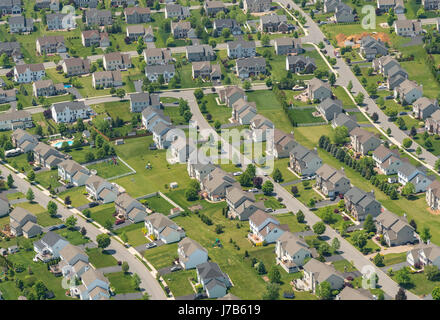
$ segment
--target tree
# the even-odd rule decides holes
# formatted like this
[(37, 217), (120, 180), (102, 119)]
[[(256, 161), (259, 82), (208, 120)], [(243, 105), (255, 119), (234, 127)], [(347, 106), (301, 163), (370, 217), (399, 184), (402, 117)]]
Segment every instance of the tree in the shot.
[(266, 273), (267, 272), (264, 264), (262, 261), (260, 261), (257, 266), (257, 271), (259, 275), (262, 275)]
[(266, 34), (264, 34), (261, 38), (261, 42), (262, 46), (268, 46), (270, 42), (270, 39), (268, 35)]
[(364, 94), (361, 92), (359, 92), (357, 96), (356, 95), (355, 100), (358, 105), (362, 105), (364, 100)]
[(395, 300), (407, 300), (407, 297), (404, 289), (400, 287), (395, 297)]
[(304, 223), (305, 219), (305, 215), (304, 214), (300, 209), (296, 214), (296, 218), (299, 224), (300, 223)]
[(371, 214), (368, 214), (366, 218), (365, 219), (363, 227), (364, 230), (369, 233), (371, 232), (375, 232), (376, 230), (375, 224), (374, 223), (373, 218)]
[(9, 174), (7, 178), (7, 184), (8, 188), (12, 188), (14, 183), (14, 180), (11, 174)]
[(251, 89), (251, 84), (249, 80), (245, 80), (243, 84), (243, 88), (244, 90), (248, 90)]
[(307, 202), (308, 207), (313, 208), (315, 206), (316, 202), (314, 198), (311, 198), (308, 202), (308, 204)]
[(332, 241), (331, 244), (331, 248), (334, 253), (335, 253), (339, 250), (340, 246), (340, 242), (338, 238), (335, 237)]
[(70, 196), (66, 196), (64, 200), (64, 202), (67, 206), (71, 205), (72, 201), (71, 203), (71, 199)]
[(403, 145), (405, 149), (409, 149), (411, 146), (413, 142), (410, 138), (405, 138), (403, 141)]
[(273, 283), (268, 283), (266, 289), (266, 293), (263, 294), (263, 300), (277, 300), (279, 297), (279, 288), (280, 290), (279, 284)]
[(351, 91), (353, 87), (352, 81), (350, 80), (347, 86), (348, 91), (351, 92)]
[(318, 253), (323, 256), (328, 255), (329, 255), (331, 249), (330, 245), (326, 242), (322, 242), (319, 246), (318, 249)]
[(336, 81), (336, 77), (334, 73), (331, 73), (329, 77), (329, 82), (332, 86), (334, 85)]
[(439, 172), (440, 170), (440, 159), (438, 159), (435, 163), (435, 170)]
[(70, 216), (66, 219), (65, 224), (68, 229), (73, 230), (75, 227), (77, 223), (77, 218), (73, 215)]
[(32, 170), (28, 173), (27, 177), (30, 181), (34, 181), (35, 179), (35, 172)]
[(433, 299), (436, 300), (440, 300), (440, 287), (436, 287), (433, 289), (431, 294)]
[(132, 283), (135, 289), (135, 290), (139, 290), (140, 288), (141, 280), (138, 274), (134, 273), (136, 274), (133, 274), (132, 279)]
[(263, 184), (262, 188), (262, 192), (263, 190), (264, 195), (269, 196), (273, 193), (274, 186), (272, 182), (268, 180)]
[(201, 100), (204, 96), (203, 90), (199, 88), (194, 91), (194, 96), (195, 96), (197, 100)]
[(332, 139), (335, 144), (340, 145), (346, 142), (347, 138), (349, 135), (349, 133), (347, 127), (343, 126), (339, 126), (335, 128), (332, 133)]
[(371, 117), (374, 122), (377, 122), (379, 118), (378, 114), (375, 112), (374, 112)]
[(357, 230), (359, 231), (354, 232), (352, 239), (354, 245), (361, 249), (364, 248), (367, 243), (368, 237), (367, 239), (367, 234), (363, 231)]
[(440, 277), (440, 271), (438, 267), (434, 265), (426, 265), (424, 268), (424, 273), (429, 281), (438, 281)]
[(40, 280), (36, 282), (34, 286), (36, 295), (37, 295), (38, 299), (40, 299), (41, 300), (46, 298), (46, 294), (48, 290), (44, 283)]
[(374, 264), (379, 267), (385, 266), (384, 265), (384, 258), (382, 254), (378, 253), (374, 256), (373, 260)]
[(415, 186), (411, 182), (407, 182), (405, 186), (402, 187), (401, 194), (406, 197), (408, 198), (413, 194), (414, 194), (416, 190), (415, 191)]
[(273, 173), (273, 178), (276, 182), (280, 182), (283, 181), (282, 174), (280, 170), (278, 169), (280, 168), (276, 168)]
[(323, 234), (325, 232), (326, 228), (325, 224), (323, 222), (319, 221), (320, 222), (315, 223), (312, 228), (313, 228), (314, 233), (315, 233), (319, 235)]
[(86, 228), (84, 227), (83, 226), (80, 230), (80, 232), (83, 237), (86, 236), (87, 232)]
[(247, 187), (251, 186), (252, 180), (248, 172), (244, 172), (243, 174), (239, 176), (238, 180), (241, 186), (246, 187)]
[(86, 210), (82, 210), (84, 211), (82, 212), (86, 218), (90, 218), (91, 217), (91, 213), (90, 209), (84, 209)]
[(399, 285), (407, 285), (411, 283), (411, 279), (409, 273), (408, 267), (404, 267), (396, 272), (395, 277), (395, 279)]
[(129, 269), (129, 265), (128, 262), (124, 261), (121, 266), (122, 270), (125, 274), (128, 273)]
[(261, 188), (263, 182), (263, 179), (260, 177), (254, 177), (253, 180), (253, 186), (258, 189), (262, 189)]
[(323, 281), (317, 286), (316, 291), (316, 295), (322, 300), (330, 300), (332, 297), (332, 291), (330, 283), (327, 281)]
[(419, 145), (416, 149), (416, 155), (419, 156), (422, 154), (422, 150), (420, 146)]
[(99, 234), (96, 238), (97, 244), (98, 242), (98, 247), (102, 249), (103, 250), (109, 246), (111, 241), (111, 240), (108, 234), (106, 234), (102, 233), (104, 234)]
[(420, 237), (424, 243), (426, 243), (431, 239), (431, 235), (429, 227), (424, 227), (421, 233), (420, 232)]
[(216, 131), (219, 131), (221, 127), (221, 122), (218, 120), (217, 119), (214, 123), (214, 127)]
[(34, 200), (35, 196), (33, 190), (30, 188), (29, 188), (26, 195), (26, 199), (31, 202)]
[(55, 202), (51, 201), (49, 201), (47, 207), (48, 212), (51, 217), (55, 216), (57, 213), (57, 204)]
[(268, 274), (268, 278), (269, 278), (271, 283), (281, 283), (281, 275), (279, 270), (274, 264)]

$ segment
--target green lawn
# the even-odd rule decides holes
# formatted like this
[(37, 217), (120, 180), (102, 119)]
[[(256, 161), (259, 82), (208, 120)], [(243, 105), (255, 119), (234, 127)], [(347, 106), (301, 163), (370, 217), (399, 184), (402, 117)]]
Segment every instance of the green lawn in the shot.
[(33, 202), (32, 203), (28, 202), (23, 202), (15, 205), (16, 207), (20, 207), (25, 209), (29, 211), (31, 213), (36, 215), (41, 213), (46, 212), (46, 209), (41, 206), (37, 203)]
[(41, 185), (48, 190), (51, 186), (53, 189), (58, 187), (62, 185), (61, 184), (58, 180), (58, 170), (53, 169), (55, 170), (50, 170), (39, 173), (36, 174), (35, 179), (36, 182)]
[(145, 199), (145, 200), (147, 204), (146, 205), (148, 208), (155, 212), (159, 212), (164, 214), (167, 215), (171, 212), (169, 211), (175, 207), (172, 205), (167, 201), (159, 195), (148, 198), (149, 199)]
[(89, 203), (88, 199), (87, 199), (85, 194), (84, 196), (85, 188), (85, 187), (75, 187), (63, 192), (59, 194), (59, 197), (64, 200), (67, 196), (69, 196), (72, 203), (71, 205), (74, 207), (79, 207), (88, 203)]
[(358, 270), (348, 261), (344, 259), (343, 260), (339, 260), (332, 262), (332, 264), (336, 270), (342, 273), (347, 272), (353, 272)]
[(106, 251), (102, 251), (102, 249), (100, 248), (95, 248), (91, 249), (87, 249), (86, 252), (89, 257), (89, 262), (94, 265), (96, 269), (103, 268), (117, 265), (117, 260), (110, 254)]
[(23, 199), (27, 197), (22, 193), (20, 192), (16, 192), (14, 193), (9, 193), (7, 194), (7, 198), (9, 201), (19, 199)]
[(400, 263), (406, 261), (406, 252), (402, 252), (404, 253), (395, 253), (385, 254), (384, 257), (384, 265), (387, 266), (388, 266)]
[(21, 154), (21, 155), (7, 159), (7, 163), (8, 163), (13, 167), (19, 171), (22, 172), (27, 172), (32, 169), (32, 166), (28, 163), (26, 154)]
[(173, 272), (165, 275), (163, 277), (174, 296), (176, 297), (188, 295), (195, 293), (190, 283), (191, 278), (197, 279), (196, 270), (182, 270), (177, 272)]
[(79, 245), (87, 243), (91, 241), (89, 239), (84, 237), (79, 231), (75, 230), (71, 230), (64, 228), (65, 229), (61, 229), (54, 231), (57, 233), (68, 240), (72, 245)]
[(121, 100), (123, 101), (112, 102), (108, 102), (100, 104), (93, 105), (92, 108), (96, 111), (99, 116), (103, 114), (112, 118), (115, 119), (118, 117), (124, 121), (124, 122), (128, 122), (132, 120), (132, 115), (130, 111), (130, 102), (127, 100)]
[(177, 243), (172, 244), (166, 244), (156, 248), (148, 249), (144, 252), (144, 257), (154, 266), (157, 271), (163, 268), (171, 266), (174, 260), (174, 259), (178, 257), (177, 250)]
[(288, 111), (292, 114), (292, 116), (296, 123), (301, 124), (317, 123), (321, 123), (325, 122), (322, 117), (318, 116), (315, 117), (313, 114), (317, 110), (313, 108), (293, 108)]
[(187, 123), (182, 115), (180, 115), (179, 108), (179, 107), (164, 106), (164, 115), (169, 117), (173, 125), (180, 125), (189, 124)]
[[(403, 286), (407, 289), (419, 296), (422, 296), (430, 294), (435, 287), (439, 287), (440, 285), (440, 281), (431, 281), (427, 279), (426, 275), (422, 272), (423, 273), (414, 273), (409, 275), (410, 277), (411, 283), (407, 285)], [(396, 273), (395, 271), (392, 277), (396, 282)]]
[(265, 207), (275, 209), (273, 210), (284, 208), (286, 207), (276, 199), (276, 198), (272, 196), (268, 196), (261, 194), (259, 194), (255, 196), (257, 202), (258, 201), (263, 201), (265, 206)]
[(115, 288), (115, 293), (118, 294), (130, 293), (135, 292), (137, 291), (134, 286), (132, 280), (132, 275), (129, 273), (125, 274), (123, 271), (119, 272), (106, 274), (106, 276), (110, 282), (111, 287)]
[(114, 204), (113, 203), (109, 203), (109, 204), (100, 205), (90, 209), (91, 213), (91, 218), (97, 222), (101, 225), (105, 225), (103, 224), (108, 220), (110, 220), (113, 224), (115, 220), (116, 219), (112, 216), (115, 212)]
[(219, 96), (216, 94), (209, 94), (204, 96), (202, 100), (202, 104), (205, 103), (207, 112), (204, 115), (206, 119), (206, 114), (210, 113), (212, 117), (211, 122), (219, 121), (221, 124), (225, 124), (230, 123), (228, 118), (231, 118), (231, 108), (230, 108), (225, 105), (218, 105), (215, 99)]
[(284, 214), (277, 214), (276, 217), (280, 222), (282, 224), (287, 224), (289, 227), (290, 232), (292, 232), (292, 233), (305, 231), (305, 228), (306, 224), (300, 223), (297, 220), (295, 215), (291, 213), (286, 213)]
[(121, 228), (118, 229), (114, 231), (115, 233), (116, 234), (120, 236), (121, 234), (125, 233), (128, 239), (128, 241), (127, 241), (131, 246), (136, 247), (143, 244), (146, 244), (148, 241), (141, 230), (144, 228), (144, 223), (140, 222), (141, 223), (132, 224), (128, 226)]
[(96, 170), (98, 175), (106, 179), (127, 173), (131, 172), (131, 170), (123, 163), (118, 159), (116, 164), (113, 163), (113, 160), (110, 159), (105, 161), (87, 166), (88, 169), (92, 170)]

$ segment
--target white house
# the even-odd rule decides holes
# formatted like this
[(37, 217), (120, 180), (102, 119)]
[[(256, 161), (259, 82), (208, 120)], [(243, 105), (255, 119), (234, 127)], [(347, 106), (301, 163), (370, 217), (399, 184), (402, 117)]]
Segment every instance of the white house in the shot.
[(180, 263), (184, 269), (191, 269), (196, 268), (197, 265), (204, 263), (208, 261), (208, 251), (197, 242), (190, 238), (186, 237), (178, 243), (178, 248), (177, 250), (179, 258)]

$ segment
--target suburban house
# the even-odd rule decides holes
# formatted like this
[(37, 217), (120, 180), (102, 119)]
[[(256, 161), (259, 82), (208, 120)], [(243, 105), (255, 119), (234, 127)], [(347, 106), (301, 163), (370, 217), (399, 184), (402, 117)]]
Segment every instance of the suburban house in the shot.
[(232, 59), (254, 57), (256, 56), (256, 46), (254, 41), (234, 40), (236, 41), (231, 41), (226, 43), (227, 45), (227, 53), (229, 58)]
[(111, 52), (113, 53), (104, 54), (103, 59), (103, 65), (105, 70), (108, 71), (120, 70), (124, 70), (128, 69), (132, 67), (132, 64), (131, 59), (129, 54), (125, 54), (118, 52)]
[(35, 8), (38, 10), (45, 9), (49, 9), (49, 11), (51, 11), (58, 12), (60, 8), (59, 5), (59, 0), (36, 0), (35, 3)]
[(265, 74), (266, 72), (266, 59), (262, 57), (251, 57), (247, 58), (240, 58), (236, 60), (236, 73), (239, 78), (243, 79), (259, 75), (260, 74)]
[(153, 106), (149, 106), (143, 110), (142, 113), (142, 123), (145, 128), (149, 131), (152, 131), (155, 125), (161, 122), (170, 126), (171, 126), (171, 122), (169, 117), (164, 116), (163, 110), (161, 110), (151, 107)]
[(225, 104), (230, 107), (232, 107), (234, 103), (241, 99), (247, 100), (247, 97), (245, 93), (240, 87), (236, 86), (228, 86), (223, 89), (219, 89), (219, 98), (220, 102)]
[(26, 131), (22, 129), (17, 129), (13, 131), (11, 135), (11, 139), (12, 143), (15, 148), (19, 148), (25, 153), (33, 150), (33, 149), (38, 143), (38, 142), (37, 138)]
[(89, 59), (75, 58), (66, 58), (68, 59), (64, 59), (62, 64), (63, 70), (66, 76), (74, 76), (86, 74), (90, 73), (90, 65), (91, 63)]
[(425, 120), (425, 131), (432, 134), (440, 134), (440, 110), (436, 110), (432, 115)]
[(100, 47), (106, 47), (110, 46), (110, 42), (109, 37), (107, 32), (100, 32), (97, 30), (86, 30), (81, 32), (81, 38), (83, 46), (88, 47), (93, 47), (91, 46)]
[(146, 216), (147, 216), (146, 209), (141, 203), (124, 192), (118, 195), (115, 201), (115, 210), (118, 215), (122, 215), (126, 219), (134, 223), (137, 223), (145, 220)]
[(90, 27), (91, 26), (103, 26), (112, 25), (113, 21), (112, 16), (112, 14), (110, 10), (99, 10), (95, 8), (91, 8), (85, 12), (86, 20), (86, 25)]
[(343, 109), (342, 105), (342, 101), (341, 101), (337, 99), (326, 98), (325, 100), (321, 101), (321, 103), (317, 106), (317, 110), (319, 111), (322, 116), (327, 122), (333, 120), (338, 114), (342, 113)]
[(148, 229), (147, 236), (151, 238), (151, 239), (160, 240), (166, 244), (174, 243), (179, 241), (185, 237), (185, 233), (183, 229), (166, 216), (161, 213), (153, 213), (145, 218), (145, 227)]
[(171, 55), (171, 50), (168, 48), (148, 48), (143, 51), (143, 53), (144, 59), (148, 66), (149, 65), (166, 65), (173, 61), (173, 59)]
[(42, 55), (47, 54), (62, 53), (67, 52), (67, 49), (64, 40), (64, 36), (45, 36), (37, 38), (36, 45), (36, 50), (38, 54)]
[(242, 31), (240, 26), (236, 20), (227, 18), (228, 19), (218, 19), (214, 20), (213, 24), (213, 28), (214, 32), (217, 36), (220, 36), (223, 29), (227, 28), (233, 36), (234, 35), (238, 35), (242, 34)]
[(382, 12), (389, 12), (390, 9), (393, 9), (395, 14), (403, 14), (405, 10), (404, 4), (403, 0), (377, 0), (377, 8)]
[(394, 23), (395, 33), (400, 36), (409, 37), (413, 37), (422, 33), (423, 31), (421, 22), (416, 20), (396, 20)]
[(64, 161), (68, 157), (57, 150), (53, 147), (41, 142), (40, 142), (33, 148), (34, 160), (34, 164), (40, 165), (42, 167), (53, 168), (57, 168), (58, 164)]
[(440, 210), (440, 182), (436, 180), (434, 180), (428, 187), (426, 193), (426, 201), (429, 207), (433, 210)]
[(217, 167), (212, 164), (211, 162), (203, 163), (203, 161), (197, 161), (197, 163), (196, 163), (189, 161), (187, 163), (187, 171), (190, 178), (194, 178), (200, 182), (210, 173)]
[(415, 117), (419, 119), (424, 120), (431, 116), (435, 111), (439, 110), (438, 102), (437, 99), (430, 99), (426, 97), (419, 97), (413, 104), (413, 112)]
[(14, 130), (19, 128), (24, 129), (33, 127), (33, 123), (31, 114), (29, 112), (22, 110), (18, 110), (20, 111), (10, 112), (0, 114), (0, 130)]
[(173, 141), (177, 138), (177, 133), (173, 135), (172, 132), (173, 127), (161, 121), (159, 121), (152, 129), (153, 136), (153, 140), (155, 144), (158, 149), (168, 149)]
[(366, 217), (369, 213), (374, 217), (378, 216), (381, 212), (381, 204), (376, 200), (374, 196), (374, 192), (367, 193), (357, 187), (353, 187), (345, 193), (344, 197), (345, 203), (345, 207), (348, 213), (350, 213), (353, 217), (359, 221), (364, 221)]
[(197, 276), (198, 282), (202, 285), (204, 290), (209, 298), (218, 298), (222, 297), (226, 295), (227, 290), (231, 285), (229, 278), (226, 274), (221, 271), (220, 267), (216, 263), (212, 262), (206, 262), (196, 266)]
[(222, 1), (210, 0), (205, 1), (203, 8), (204, 7), (206, 14), (212, 17), (213, 17), (219, 12), (226, 12), (226, 8), (224, 3)]
[(397, 174), (398, 174), (398, 182), (403, 185), (406, 185), (407, 183), (411, 183), (414, 185), (416, 193), (425, 192), (430, 184), (431, 184), (431, 180), (427, 177), (425, 173), (419, 170), (414, 166), (409, 163), (405, 162), (399, 167)]
[(151, 25), (150, 25), (146, 28), (144, 38), (143, 36), (144, 42), (153, 42), (155, 41), (155, 37), (153, 29)]
[(266, 12), (270, 10), (271, 8), (271, 1), (269, 0), (244, 0), (243, 3), (243, 11), (246, 13), (255, 13)]
[(294, 170), (298, 175), (303, 176), (313, 176), (316, 172), (323, 164), (321, 159), (318, 155), (316, 150), (310, 150), (306, 148), (299, 144), (294, 147), (290, 153), (290, 160), (289, 164), (290, 168)]
[(395, 246), (411, 244), (418, 242), (418, 239), (415, 232), (414, 228), (410, 226), (404, 217), (401, 217), (387, 210), (385, 210), (375, 218), (375, 222), (377, 233), (382, 235), (388, 246)]
[(373, 69), (378, 72), (383, 74), (384, 76), (388, 76), (388, 72), (391, 68), (395, 66), (400, 67), (400, 65), (398, 61), (394, 58), (388, 55), (386, 56), (382, 56), (373, 60), (372, 65)]
[(359, 49), (362, 56), (366, 59), (370, 61), (374, 59), (378, 56), (385, 56), (388, 54), (388, 50), (384, 43), (379, 39), (376, 40), (376, 39), (370, 36), (366, 36), (361, 39), (360, 47)]
[(58, 175), (61, 180), (71, 183), (76, 186), (83, 186), (86, 182), (90, 175), (90, 171), (85, 167), (81, 165), (75, 161), (70, 159), (67, 159), (58, 164)]
[(20, 43), (15, 41), (16, 42), (1, 42), (0, 45), (0, 55), (4, 53), (8, 55), (9, 56), (13, 57), (14, 62), (15, 61), (18, 59), (22, 58), (22, 54), (21, 50)]
[(436, 266), (440, 268), (440, 247), (436, 245), (432, 244), (420, 244), (414, 249), (407, 252), (407, 261), (411, 266), (416, 267), (422, 267), (428, 265), (432, 265)]
[(438, 0), (422, 0), (421, 3), (422, 4), (424, 9), (427, 10), (439, 10), (440, 8), (440, 1)]
[(37, 217), (31, 213), (27, 210), (21, 207), (15, 207), (9, 215), (10, 221), (9, 223), (11, 234), (17, 237), (24, 235), (23, 236), (27, 238), (31, 238), (38, 235), (42, 233), (42, 229), (37, 223)]
[(166, 83), (167, 83), (174, 77), (176, 73), (175, 68), (173, 64), (167, 64), (165, 65), (147, 65), (145, 68), (145, 72), (146, 76), (151, 82), (155, 82), (158, 81), (159, 77), (162, 76), (165, 82)]
[(282, 37), (284, 38), (280, 38), (274, 39), (274, 42), (275, 52), (277, 55), (298, 54), (303, 52), (303, 50), (301, 46), (300, 40), (294, 38), (286, 37)]
[(78, 261), (82, 261), (86, 263), (90, 262), (89, 261), (88, 255), (84, 252), (84, 250), (77, 246), (73, 245), (69, 243), (63, 247), (59, 252), (60, 256), (63, 261), (65, 261), (66, 265), (72, 266), (76, 264)]
[(316, 172), (316, 182), (315, 187), (321, 191), (324, 195), (332, 199), (339, 195), (343, 195), (351, 188), (350, 181), (345, 175), (344, 171), (340, 171), (335, 169), (327, 164), (323, 164)]
[(6, 196), (7, 195), (0, 195), (0, 217), (4, 217), (5, 216), (9, 213), (10, 209), (10, 205), (8, 200)]
[(400, 83), (400, 85), (394, 88), (394, 97), (396, 98), (400, 98), (401, 101), (410, 104), (422, 97), (423, 93), (423, 89), (422, 86), (417, 85), (417, 83), (413, 81), (407, 79)]
[(249, 128), (252, 132), (251, 134), (253, 142), (261, 142), (266, 141), (267, 133), (271, 131), (270, 130), (275, 128), (275, 126), (270, 120), (263, 116), (259, 114), (256, 115), (256, 116), (251, 119)]
[(215, 60), (215, 53), (213, 49), (210, 45), (194, 45), (190, 46), (186, 46), (186, 56), (187, 60), (191, 62), (198, 61), (208, 61)]
[(130, 111), (133, 112), (141, 112), (145, 109), (150, 106), (155, 109), (160, 109), (160, 99), (158, 94), (150, 94), (147, 92), (145, 92), (140, 93), (136, 93), (130, 94)]
[(408, 75), (406, 71), (399, 65), (392, 65), (391, 63), (392, 67), (388, 69), (387, 74), (387, 80), (386, 78), (387, 87), (390, 91), (395, 89), (408, 79)]
[(73, 296), (79, 296), (81, 300), (108, 300), (110, 297), (109, 288), (110, 290), (110, 284), (108, 280), (101, 271), (88, 267), (86, 271), (81, 274), (81, 281), (82, 285), (72, 288), (71, 291)]
[(183, 20), (189, 17), (190, 15), (190, 8), (188, 7), (182, 6), (178, 4), (166, 4), (165, 9), (165, 17), (166, 19), (171, 18), (169, 19)]
[(196, 144), (191, 140), (186, 138), (181, 137), (177, 137), (171, 144), (169, 148), (170, 156), (167, 160), (171, 163), (177, 163), (186, 164), (191, 155), (195, 150), (195, 148)]
[(358, 127), (350, 131), (349, 134), (350, 136), (352, 149), (356, 152), (365, 155), (369, 153), (367, 152), (373, 151), (381, 144), (381, 140), (375, 136), (372, 132), (366, 130)]
[(299, 289), (316, 293), (318, 285), (324, 282), (328, 282), (332, 290), (337, 290), (341, 289), (344, 285), (344, 277), (332, 266), (319, 261), (315, 259), (310, 259), (303, 267), (303, 278), (294, 280), (295, 286)]
[(65, 246), (69, 244), (67, 240), (58, 234), (52, 231), (48, 231), (40, 240), (33, 242), (34, 250), (37, 254), (37, 256), (41, 261), (45, 262), (60, 257), (60, 252)]
[(32, 32), (34, 27), (32, 18), (27, 18), (23, 16), (14, 16), (8, 18), (9, 29), (10, 33), (21, 33)]
[(226, 202), (228, 205), (228, 217), (235, 219), (236, 218), (241, 221), (248, 220), (251, 215), (258, 211), (264, 211), (265, 207), (263, 201), (255, 202), (255, 197), (254, 195), (244, 191), (237, 186), (234, 186), (226, 189)]
[(115, 71), (97, 71), (92, 74), (92, 84), (94, 88), (105, 88), (118, 87), (123, 85), (121, 71), (117, 70)]
[(342, 2), (341, 2), (335, 7), (334, 20), (338, 23), (353, 23), (355, 20), (356, 16), (353, 11), (353, 9), (348, 5)]
[(171, 25), (171, 30), (172, 34), (175, 39), (182, 39), (189, 38), (189, 34), (192, 29), (189, 21), (183, 21), (173, 22), (172, 20)]
[(85, 186), (86, 186), (86, 190), (90, 197), (98, 201), (103, 201), (101, 202), (106, 203), (115, 202), (118, 192), (117, 188), (113, 184), (102, 178), (96, 175), (91, 175), (87, 180)]
[(249, 218), (250, 234), (249, 232), (248, 238), (255, 244), (264, 242), (269, 244), (277, 241), (281, 236), (285, 232), (289, 231), (288, 225), (281, 225), (279, 221), (273, 216), (261, 210), (257, 210), (256, 212), (252, 214)]
[(137, 41), (139, 38), (140, 36), (143, 40), (146, 34), (146, 30), (145, 28), (142, 24), (138, 24), (138, 25), (127, 26), (126, 29), (126, 36), (132, 41)]
[(203, 247), (196, 241), (188, 237), (186, 237), (178, 243), (178, 247), (177, 251), (179, 258), (179, 262), (183, 268), (187, 270), (197, 268), (195, 267), (208, 261), (208, 251)]
[(327, 98), (331, 98), (332, 97), (332, 93), (329, 82), (324, 82), (318, 78), (314, 78), (308, 82), (307, 89), (308, 96), (311, 101), (318, 100), (318, 101), (322, 101)]
[(0, 3), (0, 11), (3, 15), (12, 14), (21, 14), (22, 12), (22, 7), (21, 0), (2, 0)]
[(66, 13), (61, 13), (57, 13), (47, 14), (46, 17), (47, 25), (47, 29), (50, 30), (58, 30), (69, 29), (70, 27), (74, 27), (77, 25), (76, 24), (72, 16)]
[(193, 62), (192, 65), (192, 75), (193, 79), (199, 78), (206, 79), (212, 81), (221, 80), (221, 68), (219, 64), (212, 64), (208, 61), (201, 61), (199, 62)]
[(16, 65), (14, 68), (14, 81), (18, 83), (29, 83), (35, 81), (41, 80), (46, 74), (44, 66), (42, 63), (38, 63), (40, 64), (24, 64)]
[(340, 126), (344, 126), (348, 129), (348, 133), (349, 132), (355, 128), (360, 126), (358, 124), (353, 118), (355, 117), (350, 117), (350, 116), (344, 113), (340, 113), (333, 119), (331, 124), (333, 128), (335, 128)]
[(297, 55), (290, 55), (286, 56), (286, 70), (295, 73), (311, 74), (315, 71), (317, 67), (314, 59), (307, 56)]
[(5, 103), (18, 100), (17, 99), (16, 94), (17, 94), (17, 90), (15, 88), (7, 90), (0, 88), (0, 103)]
[(290, 156), (291, 151), (299, 144), (295, 140), (293, 134), (290, 133), (288, 134), (281, 130), (275, 128), (273, 136), (274, 137), (273, 142), (273, 146), (270, 145), (265, 148), (269, 149), (267, 153), (272, 155), (278, 159), (291, 157)]
[(275, 250), (276, 258), (276, 263), (282, 267), (286, 272), (291, 273), (299, 272), (299, 268), (303, 266), (306, 259), (308, 258), (312, 258), (312, 253), (309, 247), (305, 241), (289, 231), (286, 231), (280, 236), (276, 242)]
[(263, 32), (273, 33), (274, 32), (278, 32), (287, 33), (293, 30), (294, 30), (294, 26), (290, 23), (288, 23), (287, 18), (285, 15), (272, 14), (268, 14), (266, 15), (260, 16), (259, 30)]
[(200, 187), (201, 187), (203, 197), (204, 197), (212, 201), (220, 201), (225, 199), (227, 190), (230, 187), (239, 185), (237, 181), (233, 177), (231, 173), (227, 173), (217, 166), (216, 168), (205, 176), (201, 181)]
[(62, 102), (53, 104), (51, 108), (52, 117), (56, 123), (64, 122), (65, 123), (69, 123), (74, 122), (79, 119), (85, 119), (89, 118), (92, 113), (91, 107), (87, 105), (82, 101), (70, 101), (68, 102)]
[(124, 9), (124, 11), (125, 19), (127, 24), (138, 24), (147, 23), (151, 21), (150, 8), (138, 7), (128, 7)]
[(85, 7), (92, 8), (96, 8), (98, 4), (98, 0), (74, 0), (75, 6), (78, 8), (87, 8)]
[[(33, 88), (33, 94), (35, 97), (44, 96), (48, 97), (49, 96), (53, 96), (66, 93), (66, 88), (65, 88), (63, 83), (54, 84), (52, 80), (39, 80), (34, 82), (32, 86)], [(0, 92), (1, 94), (1, 89)]]
[(398, 151), (393, 151), (389, 149), (382, 145), (381, 145), (373, 151), (372, 157), (376, 164), (376, 167), (384, 174), (389, 175), (393, 174), (397, 174), (398, 170), (402, 164), (402, 160), (401, 160)]

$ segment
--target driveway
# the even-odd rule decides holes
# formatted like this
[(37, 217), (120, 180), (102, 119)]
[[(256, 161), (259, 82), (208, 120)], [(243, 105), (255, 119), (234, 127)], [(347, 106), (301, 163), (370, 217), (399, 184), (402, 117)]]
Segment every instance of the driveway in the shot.
[(132, 83), (134, 83), (135, 91), (137, 92), (141, 92), (139, 93), (143, 92), (142, 88), (143, 84), (143, 81), (141, 80), (137, 80)]
[(120, 272), (122, 271), (122, 267), (118, 265), (116, 266), (112, 266), (98, 269), (98, 271), (100, 271), (104, 274)]
[(389, 272), (387, 271), (391, 268), (393, 271), (397, 271), (405, 267), (410, 266), (408, 262), (405, 261), (405, 262), (400, 263), (384, 267), (380, 268), (385, 272)]
[(136, 292), (134, 293), (118, 294), (111, 298), (114, 300), (139, 300), (143, 298), (143, 293), (139, 292)]

